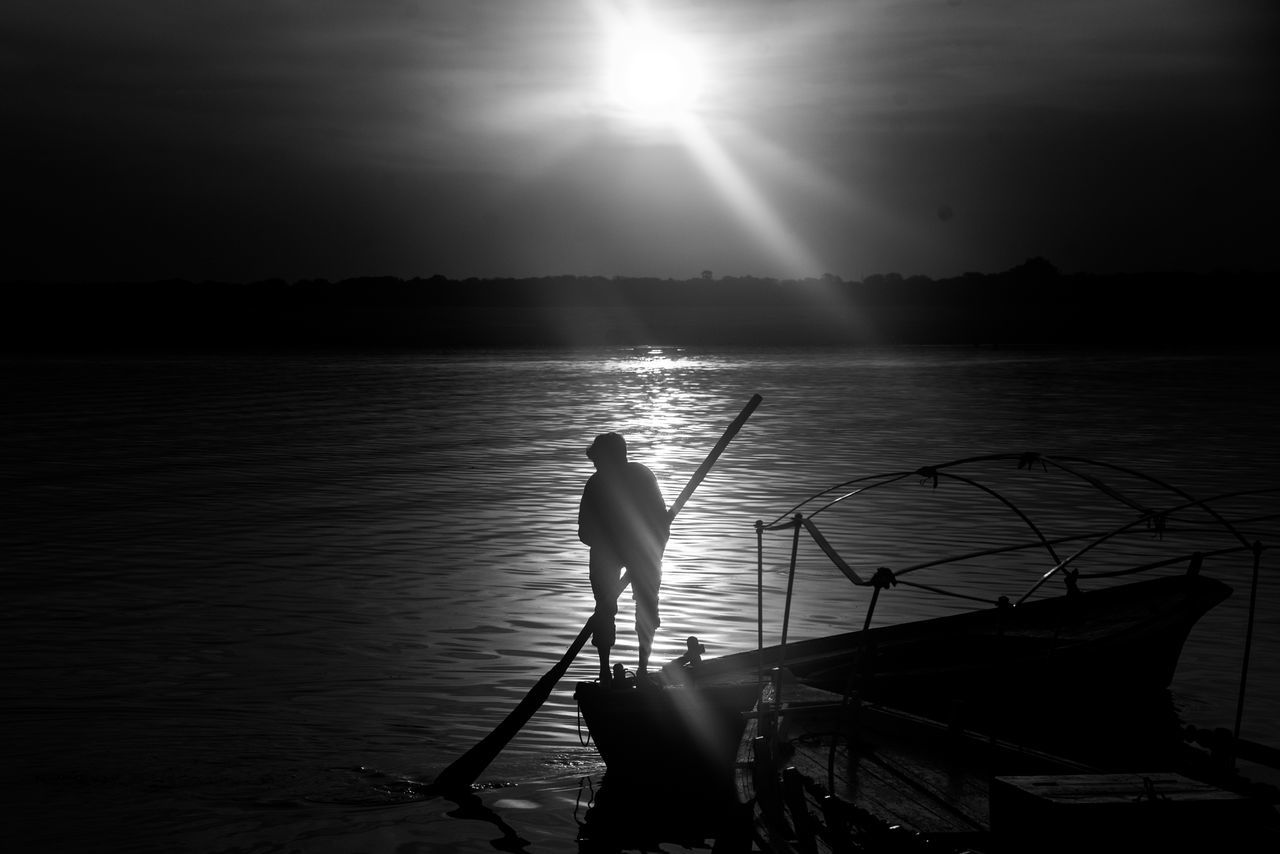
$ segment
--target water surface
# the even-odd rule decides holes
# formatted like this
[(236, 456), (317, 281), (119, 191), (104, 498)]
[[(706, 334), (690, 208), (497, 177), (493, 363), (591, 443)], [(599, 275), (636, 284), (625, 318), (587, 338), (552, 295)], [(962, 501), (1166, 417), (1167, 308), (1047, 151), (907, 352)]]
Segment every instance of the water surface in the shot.
[[(423, 800), (415, 789), (493, 727), (562, 654), (591, 611), (585, 548), (576, 541), (576, 504), (591, 467), (583, 452), (595, 433), (616, 429), (658, 476), (670, 502), (753, 392), (766, 399), (677, 520), (667, 557), (657, 660), (680, 654), (686, 634), (698, 634), (713, 655), (756, 644), (756, 520), (773, 518), (810, 492), (851, 477), (993, 452), (1037, 451), (1124, 462), (1201, 494), (1280, 483), (1280, 361), (1245, 352), (1027, 351), (939, 348), (844, 350), (638, 349), (614, 350), (5, 358), (0, 370), (7, 405), (0, 440), (7, 508), (3, 513), (7, 784), (25, 817), (18, 835), (37, 848), (94, 848), (109, 840), (137, 851), (569, 851), (602, 764), (582, 739), (571, 684), (595, 672), (585, 653), (550, 700), (485, 774), (474, 802)], [(1239, 560), (1212, 567), (1239, 592), (1195, 630), (1174, 687), (1178, 707), (1198, 726), (1233, 725), (1250, 566)], [(1278, 575), (1264, 564), (1243, 734), (1280, 744)], [(797, 584), (792, 636), (823, 634), (861, 619), (867, 597), (817, 560), (804, 561)], [(865, 566), (901, 559), (901, 540), (887, 526), (916, 512), (914, 498), (869, 514), (847, 532)], [(778, 636), (789, 544), (784, 536), (766, 550), (767, 635)], [(918, 619), (956, 607), (950, 599), (885, 595), (877, 620)], [(932, 532), (911, 546), (972, 537), (976, 521), (960, 513), (918, 510)], [(622, 632), (618, 658), (634, 665), (634, 640)], [(971, 592), (991, 595), (980, 572)]]

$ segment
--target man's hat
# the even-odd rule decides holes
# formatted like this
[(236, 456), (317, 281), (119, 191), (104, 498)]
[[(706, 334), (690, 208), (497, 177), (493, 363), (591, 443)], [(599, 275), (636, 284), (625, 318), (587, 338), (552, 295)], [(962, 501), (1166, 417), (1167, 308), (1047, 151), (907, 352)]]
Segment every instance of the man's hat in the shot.
[(627, 457), (627, 449), (625, 439), (620, 435), (614, 432), (597, 435), (590, 447), (586, 450), (586, 455), (592, 460), (598, 462), (602, 460), (616, 460), (625, 461)]

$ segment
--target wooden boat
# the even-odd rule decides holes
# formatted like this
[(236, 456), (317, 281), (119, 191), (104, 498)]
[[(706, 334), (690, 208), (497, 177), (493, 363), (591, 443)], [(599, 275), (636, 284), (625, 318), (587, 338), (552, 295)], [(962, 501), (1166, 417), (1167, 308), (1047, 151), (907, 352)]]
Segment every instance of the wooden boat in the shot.
[(980, 717), (999, 714), (1014, 723), (1031, 715), (1075, 713), (1094, 696), (1105, 696), (1109, 705), (1149, 698), (1170, 684), (1182, 645), (1196, 620), (1231, 593), (1225, 583), (1197, 574), (1184, 574), (1026, 604), (1017, 608), (997, 607), (909, 623), (874, 628), (729, 655), (688, 668), (666, 669), (650, 684), (637, 689), (634, 680), (605, 688), (596, 682), (579, 682), (575, 694), (584, 720), (609, 770), (626, 777), (706, 780), (724, 772), (733, 761), (744, 724), (742, 714), (756, 704), (762, 675), (782, 665), (805, 685), (842, 695), (850, 684), (860, 697), (927, 712)]
[[(911, 818), (877, 806), (876, 797), (901, 811), (969, 816), (947, 828), (916, 827), (911, 832), (963, 841), (966, 833), (989, 834), (993, 779), (1166, 770), (1183, 737), (1167, 693), (1184, 643), (1198, 619), (1231, 594), (1231, 588), (1201, 571), (1206, 560), (1237, 553), (1252, 554), (1256, 576), (1259, 548), (1209, 503), (1126, 469), (1102, 466), (1151, 488), (1162, 500), (1100, 478), (1090, 461), (1025, 455), (995, 455), (848, 481), (805, 500), (758, 530), (791, 533), (792, 548), (782, 642), (681, 666), (669, 666), (649, 681), (579, 682), (574, 696), (614, 786), (719, 797), (737, 778), (740, 800), (757, 806), (758, 826), (780, 840), (807, 839), (798, 850), (811, 851), (816, 837), (767, 815), (803, 811), (795, 782), (782, 784), (790, 758), (808, 753), (840, 757), (846, 813), (871, 816), (869, 826), (914, 827)], [(872, 627), (872, 615), (881, 592), (899, 584), (937, 593), (933, 584), (912, 584), (903, 577), (919, 569), (983, 560), (1027, 559), (1027, 542), (964, 545), (956, 559), (929, 556), (895, 570), (859, 571), (841, 555), (815, 521), (853, 498), (914, 477), (932, 487), (951, 481), (994, 498), (1032, 532), (1031, 544), (1049, 556), (1030, 592), (1019, 598), (997, 597), (987, 607), (930, 619)], [(871, 591), (862, 628), (825, 637), (788, 642), (787, 625), (800, 533), (807, 532), (841, 573)], [(1008, 487), (980, 483), (966, 471), (970, 465), (1011, 462), (1020, 473), (1036, 469), (1063, 473), (1123, 510), (1120, 522), (1050, 537), (1042, 518), (1053, 518), (1046, 505), (1015, 502)], [(928, 784), (896, 782), (897, 794), (876, 796), (884, 784), (848, 771), (870, 756), (891, 756), (885, 767), (915, 767)], [(850, 850), (850, 824), (842, 818), (830, 844)], [(1140, 571), (1169, 573), (1176, 573), (1117, 585), (1112, 580)], [(1060, 595), (1032, 600), (1055, 577), (1066, 582)], [(978, 732), (960, 740), (974, 749), (958, 750), (938, 738)], [(1166, 549), (1160, 556), (1139, 557), (1133, 543), (1140, 545)], [(1117, 560), (1103, 564), (1099, 553), (1122, 542)], [(779, 741), (780, 721), (799, 735)], [(1096, 570), (1086, 574), (1077, 568), (1085, 555)], [(1210, 526), (1187, 523), (1193, 513), (1208, 519)], [(1070, 509), (1081, 509), (1079, 495), (1071, 494)], [(830, 733), (844, 733), (832, 752)]]

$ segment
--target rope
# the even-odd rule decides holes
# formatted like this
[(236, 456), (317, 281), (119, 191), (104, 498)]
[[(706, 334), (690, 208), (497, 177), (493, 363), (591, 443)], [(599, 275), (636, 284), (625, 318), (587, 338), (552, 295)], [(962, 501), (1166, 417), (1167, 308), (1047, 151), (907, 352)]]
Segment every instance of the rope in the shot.
[[(1186, 507), (1200, 506), (1234, 537), (1247, 547), (1249, 542), (1234, 526), (1209, 505), (1209, 501), (1220, 500), (1220, 495), (1207, 500), (1197, 500), (1186, 492), (1162, 480), (1129, 468), (1085, 458), (1065, 457), (1061, 459), (1071, 462), (1080, 462), (1114, 470), (1139, 479), (1145, 480), (1187, 500)], [(1095, 486), (1100, 483), (1070, 469), (1051, 458), (1049, 462), (1067, 472), (1083, 478)], [(1104, 486), (1098, 487), (1111, 496), (1114, 491)], [(1269, 492), (1274, 490), (1267, 488), (1258, 492)], [(1120, 498), (1126, 504), (1131, 503), (1126, 499)]]
[(801, 512), (807, 505), (817, 501), (832, 493), (858, 483), (869, 481), (880, 481), (869, 486), (856, 488), (830, 500), (808, 515), (813, 516), (847, 499), (873, 489), (889, 485), (912, 475), (915, 471), (905, 471), (865, 476), (841, 483), (823, 490), (801, 501), (765, 525), (766, 530), (789, 527), (795, 515)]
[(994, 490), (969, 478), (965, 478), (947, 473), (946, 476), (975, 487), (995, 498), (1011, 510), (1030, 527), (1040, 541), (1046, 548), (1052, 558), (1058, 560), (1057, 556), (1050, 542), (1041, 531), (1024, 512), (1001, 494)]
[(915, 582), (899, 579), (898, 583), (904, 586), (922, 590), (949, 597), (977, 602), (993, 606), (999, 604), (997, 600), (965, 594)]
[(593, 780), (589, 776), (585, 776), (579, 779), (579, 787), (574, 810), (574, 818), (580, 829), (585, 828), (585, 811), (583, 814), (583, 818), (579, 818), (579, 812), (583, 802), (584, 790), (587, 794), (587, 799), (586, 810), (588, 811), (595, 806), (595, 802), (596, 794)]
[(589, 728), (588, 727), (586, 737), (583, 736), (583, 725), (581, 707), (580, 701), (576, 705), (577, 730), (580, 746), (587, 747), (591, 746), (592, 740)]
[[(1116, 537), (1129, 532), (1136, 527), (1144, 524), (1151, 528), (1153, 518), (1164, 516), (1174, 512), (1196, 506), (1202, 507), (1219, 519), (1235, 538), (1240, 538), (1239, 532), (1217, 513), (1209, 508), (1206, 501), (1193, 498), (1175, 490), (1180, 495), (1186, 498), (1186, 503), (1158, 511), (1151, 511), (1097, 538), (1051, 568), (1019, 599), (1017, 604), (1022, 604), (1054, 574), (1063, 569), (1087, 553)], [(1240, 539), (1245, 549), (1252, 548), (1248, 541)], [(1157, 522), (1156, 529), (1163, 530)]]

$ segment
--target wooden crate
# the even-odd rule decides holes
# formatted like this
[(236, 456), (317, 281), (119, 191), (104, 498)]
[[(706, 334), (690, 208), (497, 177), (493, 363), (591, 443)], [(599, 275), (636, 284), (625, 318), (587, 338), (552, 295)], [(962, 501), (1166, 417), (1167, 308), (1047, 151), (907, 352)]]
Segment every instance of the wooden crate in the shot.
[(992, 786), (990, 800), (990, 828), (1001, 852), (1085, 852), (1221, 850), (1247, 838), (1255, 824), (1258, 804), (1243, 796), (1170, 772), (1147, 773), (1046, 775), (996, 777)]

